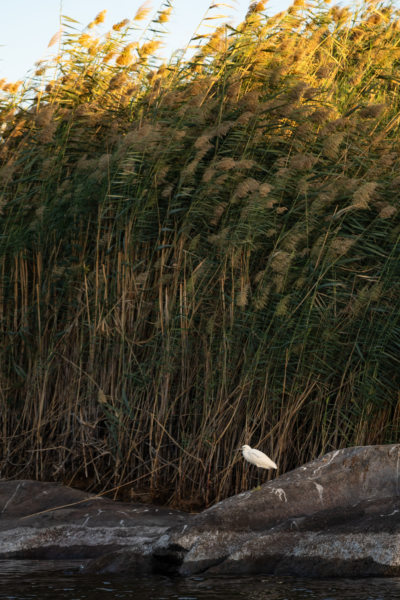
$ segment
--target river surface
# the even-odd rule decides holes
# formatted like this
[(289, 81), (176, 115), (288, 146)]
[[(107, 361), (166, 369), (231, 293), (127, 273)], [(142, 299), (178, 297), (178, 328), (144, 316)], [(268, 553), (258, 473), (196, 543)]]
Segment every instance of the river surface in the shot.
[(257, 600), (400, 600), (400, 578), (390, 579), (341, 579), (319, 580), (264, 576), (248, 577), (205, 578), (200, 577), (182, 578), (172, 578), (157, 576), (139, 578), (131, 576), (110, 576), (87, 574), (81, 572), (82, 561), (0, 561), (0, 600), (7, 600), (129, 600), (232, 600), (236, 599)]

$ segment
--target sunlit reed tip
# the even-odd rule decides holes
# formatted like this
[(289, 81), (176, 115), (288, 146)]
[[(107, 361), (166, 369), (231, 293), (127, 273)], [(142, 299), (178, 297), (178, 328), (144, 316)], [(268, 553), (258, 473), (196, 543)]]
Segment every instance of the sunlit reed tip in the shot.
[(95, 18), (94, 20), (94, 24), (97, 25), (103, 23), (105, 20), (107, 10), (105, 9), (99, 13), (98, 14)]
[(152, 9), (151, 6), (150, 1), (146, 0), (139, 8), (134, 17), (134, 21), (138, 21), (143, 20), (148, 16)]
[(93, 41), (93, 38), (88, 34), (84, 33), (80, 35), (80, 36), (78, 39), (79, 44), (84, 47), (88, 48), (92, 45)]
[(52, 46), (60, 40), (62, 34), (62, 30), (61, 28), (53, 35), (48, 44), (48, 48)]
[(129, 25), (130, 21), (129, 19), (125, 19), (113, 25), (112, 28), (115, 31), (119, 31)]
[(248, 17), (253, 14), (256, 13), (262, 12), (265, 8), (265, 6), (267, 2), (267, 0), (262, 0), (264, 1), (258, 1), (252, 2), (249, 6), (248, 11), (246, 17)]
[(161, 46), (161, 42), (153, 40), (142, 45), (138, 51), (141, 57), (143, 57), (151, 55)]

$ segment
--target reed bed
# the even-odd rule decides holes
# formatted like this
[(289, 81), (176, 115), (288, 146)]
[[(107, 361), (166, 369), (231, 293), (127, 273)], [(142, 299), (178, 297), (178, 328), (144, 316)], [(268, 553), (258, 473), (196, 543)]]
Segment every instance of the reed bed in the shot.
[[(37, 65), (34, 75), (23, 82), (1, 84), (0, 194), (0, 420), (0, 477), (51, 480), (97, 492), (115, 488), (114, 497), (156, 501), (194, 510), (255, 485), (256, 472), (243, 463), (237, 449), (243, 443), (258, 445), (278, 463), (280, 474), (337, 447), (399, 442), (400, 271), (399, 236), (400, 155), (399, 150), (400, 12), (394, 5), (368, 1), (354, 10), (297, 0), (285, 13), (269, 16), (263, 1), (251, 4), (245, 21), (236, 27), (221, 25), (210, 31), (200, 27), (191, 41), (195, 53), (178, 53), (166, 64), (157, 55), (173, 5), (166, 0), (153, 15), (143, 5), (134, 16), (104, 31), (104, 10), (84, 31), (65, 16), (64, 31), (51, 40), (59, 50), (53, 59)], [(211, 6), (205, 18), (210, 20), (221, 8)]]

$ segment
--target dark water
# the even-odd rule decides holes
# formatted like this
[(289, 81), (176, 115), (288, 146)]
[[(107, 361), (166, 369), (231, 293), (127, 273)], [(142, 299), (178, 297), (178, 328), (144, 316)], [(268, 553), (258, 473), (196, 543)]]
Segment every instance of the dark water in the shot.
[(0, 600), (111, 600), (115, 599), (166, 600), (229, 600), (233, 599), (264, 600), (400, 600), (400, 579), (358, 579), (314, 580), (260, 576), (256, 577), (220, 578), (207, 578), (195, 577), (186, 579), (149, 576), (145, 578), (88, 575), (80, 572), (80, 562), (42, 561), (0, 561)]

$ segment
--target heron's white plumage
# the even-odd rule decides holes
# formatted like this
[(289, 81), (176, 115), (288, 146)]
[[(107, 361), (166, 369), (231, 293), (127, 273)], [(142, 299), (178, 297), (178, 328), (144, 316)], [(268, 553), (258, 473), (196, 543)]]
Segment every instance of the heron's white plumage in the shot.
[(277, 465), (266, 455), (262, 452), (256, 449), (254, 449), (247, 445), (242, 445), (242, 451), (243, 457), (249, 462), (259, 467), (267, 469), (277, 469)]

